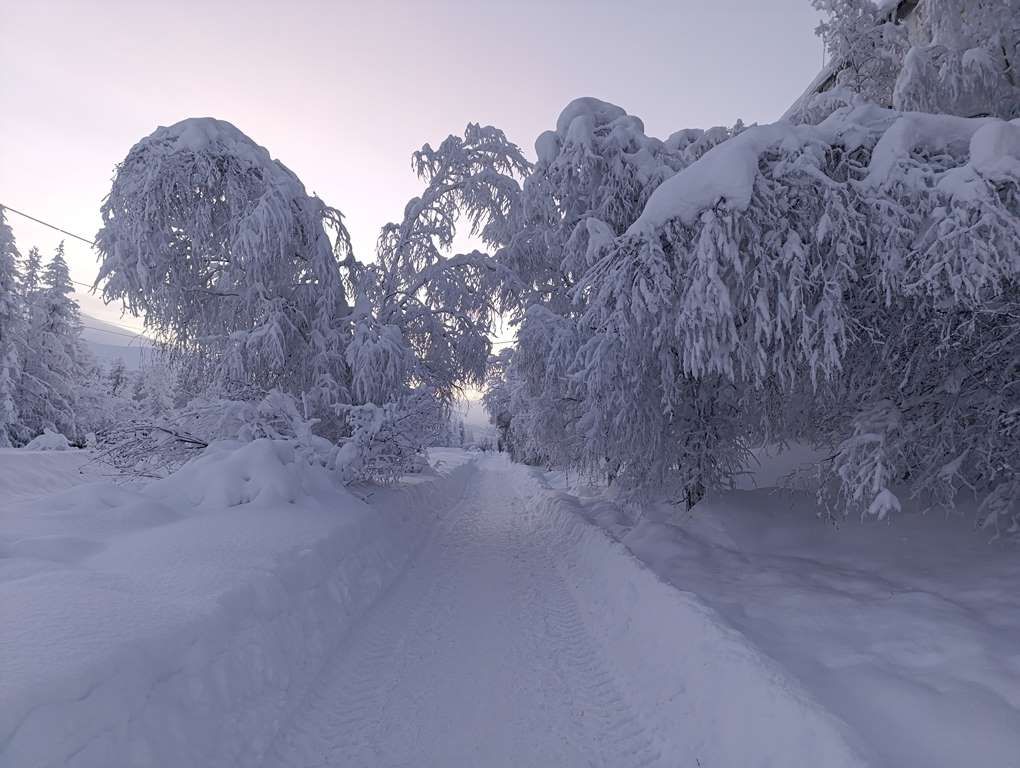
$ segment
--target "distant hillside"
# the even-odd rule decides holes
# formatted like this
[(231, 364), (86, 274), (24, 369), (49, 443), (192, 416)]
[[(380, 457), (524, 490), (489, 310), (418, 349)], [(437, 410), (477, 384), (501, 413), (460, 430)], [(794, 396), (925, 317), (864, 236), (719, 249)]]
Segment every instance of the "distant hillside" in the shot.
[(83, 313), (81, 319), (84, 326), (82, 337), (98, 361), (107, 367), (118, 358), (122, 358), (129, 369), (136, 369), (151, 356), (153, 348), (150, 340), (143, 336), (133, 334), (130, 330), (98, 319)]

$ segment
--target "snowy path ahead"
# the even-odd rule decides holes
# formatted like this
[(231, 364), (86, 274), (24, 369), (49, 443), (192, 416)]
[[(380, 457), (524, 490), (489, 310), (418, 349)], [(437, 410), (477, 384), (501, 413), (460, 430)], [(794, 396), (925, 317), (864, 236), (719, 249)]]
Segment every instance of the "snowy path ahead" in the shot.
[(586, 630), (560, 567), (555, 543), (524, 531), (523, 500), (498, 460), (483, 460), (463, 498), (443, 515), (401, 577), (347, 638), (314, 690), (280, 734), (265, 763), (266, 768), (329, 766), (600, 766), (680, 765), (684, 760), (664, 759), (621, 695), (619, 682), (603, 663), (596, 643)]

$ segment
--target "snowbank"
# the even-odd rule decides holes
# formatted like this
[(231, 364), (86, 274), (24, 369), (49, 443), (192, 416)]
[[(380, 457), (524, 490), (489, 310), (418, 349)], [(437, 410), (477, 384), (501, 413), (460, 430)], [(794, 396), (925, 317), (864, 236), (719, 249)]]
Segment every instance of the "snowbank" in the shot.
[(65, 436), (60, 433), (47, 430), (45, 432), (35, 437), (24, 446), (22, 450), (37, 451), (61, 451), (70, 450), (71, 446)]
[[(671, 742), (658, 745), (663, 754), (675, 754), (675, 743), (682, 742), (689, 757), (704, 766), (864, 766), (863, 745), (837, 718), (822, 709), (795, 679), (759, 650), (695, 594), (669, 587), (618, 543), (583, 519), (581, 502), (574, 496), (544, 488), (536, 490), (531, 507), (533, 534), (566, 541), (570, 558), (561, 564), (589, 631), (597, 639), (617, 679), (627, 681), (624, 694), (650, 734), (668, 734)], [(532, 478), (521, 478), (522, 485), (535, 484)]]
[[(97, 466), (88, 464), (90, 454), (86, 451), (30, 451), (23, 448), (0, 449), (0, 501), (10, 504), (42, 495), (64, 490), (83, 483), (94, 481), (100, 477), (101, 469)], [(0, 536), (8, 508), (5, 504), (0, 503)]]
[(434, 510), (459, 495), (465, 473), (459, 454), (437, 455), (438, 473), (409, 480), (396, 489), (363, 489), (367, 502), (344, 489), (327, 472), (302, 463), (291, 446), (259, 440), (245, 446), (214, 449), (176, 475), (138, 490), (97, 481), (64, 491), (3, 506), (0, 533), (0, 604), (3, 608), (0, 654), (3, 664), (0, 692), (0, 766), (253, 765), (353, 621), (397, 576), (415, 548)]
[[(690, 666), (689, 676), (708, 663), (712, 678), (694, 698), (707, 704), (700, 717), (719, 706), (718, 739), (767, 740), (762, 755), (777, 754), (782, 742), (812, 746), (831, 725), (874, 766), (952, 768), (963, 765), (1009, 766), (1020, 752), (1020, 660), (1014, 644), (1020, 633), (1020, 563), (1014, 543), (992, 544), (963, 517), (925, 517), (909, 510), (889, 522), (846, 520), (838, 529), (818, 518), (811, 494), (767, 488), (788, 471), (811, 462), (810, 452), (800, 448), (789, 455), (767, 455), (747, 490), (712, 496), (687, 514), (668, 504), (650, 505), (637, 525), (606, 497), (547, 492), (544, 508), (556, 527), (572, 526), (581, 541), (594, 535), (561, 518), (582, 516), (607, 530), (664, 582), (678, 589), (676, 600), (690, 618), (687, 625), (655, 608), (650, 617), (641, 614), (649, 587), (621, 586), (621, 574), (595, 570), (590, 577), (603, 581), (602, 591), (628, 593), (596, 610), (618, 610), (634, 616), (635, 627), (649, 636), (662, 635), (661, 680), (648, 679), (649, 690), (667, 695), (671, 665)], [(733, 753), (704, 765), (769, 764)], [(831, 761), (802, 754), (777, 765), (831, 765)], [(725, 736), (726, 711), (746, 724)], [(809, 707), (811, 717), (799, 722), (800, 707)], [(570, 567), (594, 568), (588, 560)]]

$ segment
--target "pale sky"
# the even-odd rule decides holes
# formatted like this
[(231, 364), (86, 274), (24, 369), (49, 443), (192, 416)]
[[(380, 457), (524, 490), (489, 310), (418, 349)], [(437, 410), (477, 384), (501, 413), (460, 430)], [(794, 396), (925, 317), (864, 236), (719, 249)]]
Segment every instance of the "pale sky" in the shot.
[[(100, 226), (98, 210), (115, 168), (134, 143), (157, 128), (188, 117), (209, 116), (230, 121), (297, 173), (308, 189), (345, 213), (359, 259), (371, 261), (378, 228), (401, 214), (405, 202), (421, 189), (410, 169), (410, 154), (426, 142), (436, 144), (471, 121), (497, 125), (533, 159), (533, 139), (553, 126), (561, 109), (576, 96), (593, 96), (618, 104), (644, 121), (648, 134), (663, 137), (681, 128), (776, 120), (820, 69), (822, 53), (809, 0), (592, 0), (325, 2), (250, 0), (246, 2), (119, 0), (0, 0), (0, 202), (91, 238)], [(9, 213), (21, 253), (35, 243), (48, 255), (62, 236)], [(89, 246), (68, 238), (66, 246), (73, 279), (91, 284), (98, 267)], [(133, 324), (82, 290), (77, 296), (86, 312), (103, 320)]]

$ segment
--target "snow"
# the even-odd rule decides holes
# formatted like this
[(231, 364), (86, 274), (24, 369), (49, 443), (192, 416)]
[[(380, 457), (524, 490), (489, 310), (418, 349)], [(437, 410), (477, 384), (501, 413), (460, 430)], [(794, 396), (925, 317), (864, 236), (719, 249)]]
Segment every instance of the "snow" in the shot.
[(537, 158), (539, 162), (543, 162), (547, 164), (553, 162), (559, 153), (561, 142), (555, 131), (545, 131), (539, 135), (535, 142), (535, 149)]
[[(85, 451), (32, 451), (25, 448), (0, 449), (0, 499), (6, 502), (16, 502), (66, 490), (83, 483), (93, 482), (101, 478), (101, 471), (97, 466), (89, 464), (90, 454)], [(5, 513), (6, 508), (0, 507)]]
[(731, 210), (746, 210), (750, 204), (760, 158), (768, 149), (777, 148), (789, 151), (815, 143), (827, 145), (839, 144), (851, 151), (857, 147), (875, 143), (864, 184), (875, 188), (892, 180), (899, 163), (916, 150), (936, 151), (949, 148), (962, 155), (969, 148), (972, 167), (984, 174), (1015, 174), (1020, 167), (1020, 121), (1011, 123), (993, 118), (967, 118), (911, 112), (901, 113), (867, 104), (840, 109), (817, 126), (796, 125), (783, 121), (749, 128), (708, 151), (705, 155), (658, 186), (650, 196), (641, 214), (626, 231), (630, 235), (654, 232), (675, 218), (687, 225), (693, 224), (702, 212), (720, 204)]
[(63, 434), (46, 429), (42, 434), (35, 437), (24, 446), (22, 450), (37, 451), (61, 451), (70, 450), (71, 447), (67, 439)]
[(1020, 176), (1020, 119), (1009, 122), (994, 120), (980, 127), (973, 135), (970, 142), (970, 163), (976, 171), (987, 177), (996, 178), (1011, 176)]
[(322, 765), (562, 766), (799, 765), (847, 766), (864, 764), (836, 719), (820, 710), (798, 686), (696, 599), (666, 586), (617, 544), (567, 510), (538, 483), (528, 468), (492, 456), (481, 459), (459, 503), (444, 511), (407, 573), (352, 633), (341, 654), (277, 738), (265, 768)]
[[(760, 470), (743, 482), (747, 489), (713, 495), (687, 513), (665, 503), (646, 505), (641, 521), (597, 489), (549, 492), (561, 506), (605, 529), (663, 580), (714, 612), (717, 620), (774, 663), (823, 710), (845, 725), (848, 739), (871, 765), (946, 768), (970, 764), (1010, 766), (1020, 752), (1020, 659), (1014, 646), (1020, 627), (1020, 600), (1015, 589), (1020, 570), (1015, 543), (988, 543), (988, 535), (974, 530), (971, 516), (927, 514), (908, 508), (884, 522), (848, 519), (836, 527), (818, 517), (812, 494), (775, 487), (790, 470), (808, 467), (818, 456), (797, 446), (790, 452), (762, 452)], [(562, 487), (562, 475), (550, 474), (547, 481)], [(786, 764), (829, 764), (798, 761)]]
[(374, 490), (370, 507), (323, 470), (304, 464), (289, 443), (262, 440), (238, 447), (219, 445), (179, 474), (141, 488), (119, 486), (107, 481), (86, 482), (49, 495), (40, 495), (47, 471), (59, 487), (72, 465), (51, 460), (38, 477), (23, 478), (16, 465), (8, 472), (12, 456), (50, 456), (18, 450), (0, 454), (0, 495), (7, 500), (0, 512), (0, 604), (4, 605), (4, 630), (0, 635), (3, 681), (0, 691), (0, 765), (252, 765), (286, 711), (319, 672), (328, 651), (396, 574), (412, 553), (431, 510), (456, 492), (464, 460), (438, 455), (441, 476), (422, 476), (394, 490)]
[(302, 765), (329, 759), (368, 765), (397, 763), (501, 766), (675, 765), (680, 761), (714, 765), (863, 765), (860, 754), (837, 719), (820, 709), (800, 686), (696, 599), (666, 586), (611, 540), (560, 505), (527, 469), (498, 456), (472, 462), (462, 450), (432, 450), (433, 471), (390, 489), (361, 487), (351, 494), (324, 472), (304, 463), (290, 442), (261, 440), (242, 445), (219, 444), (175, 476), (137, 488), (97, 481), (45, 496), (21, 489), (22, 500), (4, 509), (0, 585), (6, 628), (0, 639), (5, 684), (0, 692), (0, 765)]
[(119, 486), (90, 474), (86, 452), (0, 451), (0, 600), (3, 606), (0, 765), (100, 766), (410, 764), (513, 766), (743, 765), (906, 766), (1008, 765), (1020, 751), (1020, 660), (1014, 648), (1020, 622), (1015, 544), (989, 545), (962, 517), (925, 518), (908, 508), (885, 523), (831, 525), (818, 519), (809, 495), (771, 487), (819, 458), (812, 450), (763, 451), (743, 490), (711, 496), (688, 513), (650, 503), (639, 522), (602, 489), (562, 488), (564, 476), (450, 448), (430, 451), (431, 469), (392, 488), (344, 487), (286, 440), (243, 443), (219, 443), (175, 475), (143, 486)]
[(898, 162), (918, 148), (933, 150), (968, 147), (976, 131), (989, 121), (981, 118), (963, 118), (950, 115), (933, 115), (911, 112), (900, 115), (882, 135), (873, 151), (865, 184), (879, 186), (891, 178)]
[(619, 118), (627, 117), (626, 111), (620, 107), (592, 97), (582, 97), (573, 100), (566, 106), (557, 119), (556, 128), (556, 134), (564, 138), (571, 132), (571, 127), (578, 118), (586, 119), (598, 123), (608, 123)]
[(761, 154), (771, 147), (790, 141), (802, 141), (813, 133), (812, 129), (785, 123), (776, 123), (762, 126), (753, 126), (707, 152), (704, 156), (658, 186), (648, 200), (641, 214), (627, 230), (630, 235), (659, 229), (669, 220), (676, 218), (688, 225), (693, 224), (701, 212), (721, 202), (728, 208), (739, 210), (746, 209), (750, 202)]
[(208, 117), (186, 119), (169, 126), (161, 126), (150, 136), (153, 141), (173, 141), (174, 151), (187, 151), (195, 153), (206, 151), (213, 146), (219, 151), (242, 157), (252, 164), (259, 166), (268, 166), (273, 164), (270, 154), (265, 148), (255, 144), (242, 132), (229, 122)]

